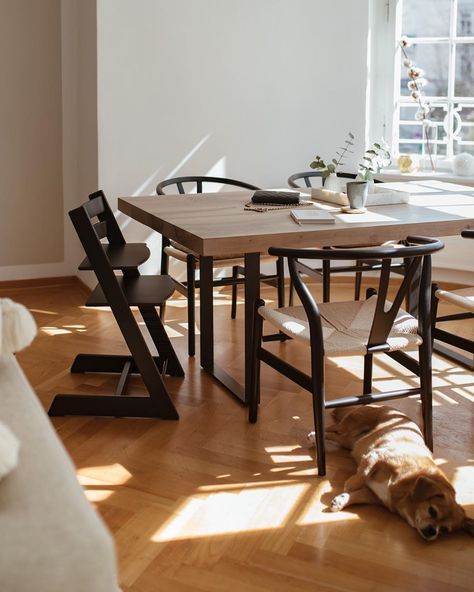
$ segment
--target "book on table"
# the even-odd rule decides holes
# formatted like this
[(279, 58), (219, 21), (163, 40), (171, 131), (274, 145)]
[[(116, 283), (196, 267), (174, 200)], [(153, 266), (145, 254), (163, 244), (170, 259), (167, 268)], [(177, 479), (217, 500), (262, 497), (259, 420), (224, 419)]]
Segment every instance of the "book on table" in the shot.
[(292, 209), (290, 212), (291, 217), (299, 224), (306, 224), (310, 223), (317, 224), (330, 224), (335, 223), (335, 219), (332, 214), (322, 209), (316, 208), (310, 209), (300, 209), (296, 210)]

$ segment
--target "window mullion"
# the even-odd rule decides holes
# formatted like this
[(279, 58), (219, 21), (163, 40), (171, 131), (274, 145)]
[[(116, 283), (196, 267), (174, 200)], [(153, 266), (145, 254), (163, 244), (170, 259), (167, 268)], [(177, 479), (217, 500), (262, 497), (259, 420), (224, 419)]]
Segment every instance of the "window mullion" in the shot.
[(447, 139), (447, 156), (448, 158), (453, 156), (453, 138), (454, 116), (454, 107), (455, 79), (455, 71), (456, 49), (454, 41), (457, 31), (457, 0), (452, 0), (451, 5), (450, 26), (449, 49), (448, 80), (447, 107), (446, 127)]

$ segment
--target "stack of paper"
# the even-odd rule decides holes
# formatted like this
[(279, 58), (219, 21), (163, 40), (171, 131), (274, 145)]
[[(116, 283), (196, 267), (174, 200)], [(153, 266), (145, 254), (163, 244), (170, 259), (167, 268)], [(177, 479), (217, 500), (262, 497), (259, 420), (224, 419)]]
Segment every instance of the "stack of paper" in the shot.
[(328, 224), (335, 223), (335, 218), (328, 212), (324, 210), (317, 208), (313, 208), (311, 209), (305, 209), (291, 210), (290, 213), (291, 217), (299, 224), (305, 224), (309, 223), (320, 224)]

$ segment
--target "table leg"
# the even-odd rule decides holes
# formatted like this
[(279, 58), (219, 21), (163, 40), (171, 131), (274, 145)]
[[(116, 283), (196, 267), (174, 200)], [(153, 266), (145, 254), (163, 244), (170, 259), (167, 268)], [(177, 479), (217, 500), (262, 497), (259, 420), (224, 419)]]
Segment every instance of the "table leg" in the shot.
[(213, 304), (213, 261), (212, 257), (200, 257), (200, 348), (201, 366), (208, 372), (213, 373), (214, 365), (214, 327)]
[(245, 342), (244, 346), (245, 384), (243, 385), (216, 364), (214, 358), (214, 328), (213, 305), (213, 276), (212, 257), (200, 257), (200, 347), (201, 367), (215, 378), (233, 394), (241, 403), (247, 404), (250, 385), (250, 376), (252, 341), (252, 324), (255, 301), (259, 298), (260, 280), (260, 253), (245, 254)]
[(250, 391), (250, 378), (252, 347), (252, 337), (253, 317), (256, 301), (260, 295), (260, 253), (250, 253), (245, 255), (245, 403), (248, 404), (248, 399)]

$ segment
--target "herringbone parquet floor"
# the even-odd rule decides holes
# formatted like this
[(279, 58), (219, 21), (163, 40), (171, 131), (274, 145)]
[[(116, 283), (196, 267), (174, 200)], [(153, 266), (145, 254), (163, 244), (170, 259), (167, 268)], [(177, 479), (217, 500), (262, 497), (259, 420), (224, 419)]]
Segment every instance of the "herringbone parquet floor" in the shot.
[[(306, 447), (305, 436), (311, 427), (311, 406), (309, 396), (269, 369), (263, 369), (262, 405), (258, 424), (249, 426), (244, 408), (200, 370), (198, 358), (187, 360), (184, 300), (176, 299), (168, 305), (167, 326), (186, 372), (185, 379), (172, 378), (167, 381), (182, 419), (176, 422), (143, 419), (59, 418), (52, 421), (77, 467), (77, 474), (88, 496), (115, 535), (119, 560), (121, 583), (125, 592), (211, 592), (364, 591), (391, 592), (395, 591), (466, 592), (474, 587), (474, 541), (467, 534), (458, 533), (427, 544), (400, 518), (379, 507), (359, 507), (337, 514), (328, 513), (327, 504), (354, 469), (347, 452), (331, 447), (328, 452), (328, 475), (322, 479), (314, 475), (314, 452)], [(120, 353), (126, 351), (109, 310), (84, 309), (85, 291), (73, 281), (0, 290), (0, 295), (9, 296), (29, 306), (39, 325), (39, 335), (32, 346), (17, 356), (45, 408), (57, 392), (113, 393), (115, 382), (102, 376), (68, 374), (70, 363), (78, 351)], [(473, 419), (474, 378), (472, 373), (437, 357), (434, 362), (435, 404), (434, 408), (435, 456), (456, 487), (459, 501), (474, 515), (474, 472)], [(241, 374), (242, 309), (238, 321), (230, 321), (230, 297), (223, 292), (216, 296), (217, 331), (220, 339), (217, 354), (220, 363), (237, 376)], [(360, 392), (361, 359), (345, 358), (328, 362), (329, 391), (338, 394)], [(383, 388), (412, 383), (414, 378), (391, 362), (381, 358), (376, 367), (376, 386)], [(272, 345), (287, 350), (288, 357), (306, 367), (306, 350), (293, 343)], [(412, 399), (394, 403), (418, 420), (419, 403)], [(351, 285), (335, 285), (334, 299), (351, 297)], [(459, 330), (473, 336), (473, 324), (463, 323)], [(129, 388), (140, 391), (140, 381), (133, 379)], [(266, 288), (263, 296), (271, 298), (274, 293)]]

